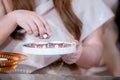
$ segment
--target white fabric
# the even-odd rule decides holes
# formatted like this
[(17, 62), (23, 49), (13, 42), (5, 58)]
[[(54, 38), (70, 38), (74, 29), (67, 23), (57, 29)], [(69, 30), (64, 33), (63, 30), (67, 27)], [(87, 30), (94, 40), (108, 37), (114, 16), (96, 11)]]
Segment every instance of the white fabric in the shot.
[(118, 3), (117, 5), (118, 1), (119, 0), (103, 0), (107, 5), (109, 7), (115, 12), (117, 8), (117, 7)]
[(117, 5), (115, 4), (119, 1), (117, 0), (103, 0), (110, 8), (112, 8)]
[[(97, 29), (108, 20), (113, 16), (113, 14), (107, 6), (100, 0), (72, 0), (72, 7), (75, 13), (82, 22), (83, 23), (83, 27), (82, 32), (81, 41), (83, 40), (89, 35)], [(54, 6), (52, 2), (52, 0), (48, 0), (50, 1), (46, 1), (46, 2), (39, 5), (37, 3), (36, 12), (37, 12), (44, 17), (47, 21), (51, 29), (51, 35), (50, 39), (46, 40), (47, 41), (59, 40), (62, 41), (73, 41), (74, 39), (72, 35), (68, 32), (64, 26), (62, 21), (59, 16), (56, 10), (53, 8)], [(38, 68), (41, 68), (50, 64), (60, 58), (60, 56), (49, 56), (27, 55), (29, 56), (28, 60), (27, 60), (21, 63), (23, 64), (31, 66), (35, 67), (30, 70), (32, 71)], [(32, 35), (30, 35), (26, 34), (25, 40), (21, 41), (13, 40), (1, 50), (4, 51), (9, 51), (18, 52), (22, 53), (21, 48), (22, 44), (25, 42), (34, 42), (45, 41), (35, 37)], [(49, 10), (50, 10), (50, 11), (46, 14), (44, 13)], [(15, 47), (14, 45), (15, 42)], [(40, 0), (36, 0), (38, 1)], [(53, 9), (51, 10), (49, 9)]]
[(109, 8), (104, 4), (102, 0), (91, 0), (93, 1), (89, 0), (74, 0), (73, 3), (73, 4), (77, 4), (75, 5), (73, 5), (73, 9), (76, 14), (82, 22), (83, 24), (83, 28), (82, 33), (81, 40), (85, 39), (89, 34), (93, 32), (97, 29), (98, 29), (98, 27), (102, 26), (105, 22), (111, 18), (112, 15), (113, 17), (113, 14)]

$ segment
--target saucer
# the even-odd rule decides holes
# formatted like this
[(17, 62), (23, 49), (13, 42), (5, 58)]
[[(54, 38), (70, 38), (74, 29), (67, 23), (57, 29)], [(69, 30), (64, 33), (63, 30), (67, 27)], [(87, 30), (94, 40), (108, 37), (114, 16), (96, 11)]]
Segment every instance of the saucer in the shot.
[(22, 49), (22, 51), (26, 54), (41, 55), (59, 55), (70, 54), (76, 51), (76, 44), (73, 42), (65, 42), (57, 41), (54, 41), (50, 42), (45, 42), (31, 43), (27, 43), (23, 44)]

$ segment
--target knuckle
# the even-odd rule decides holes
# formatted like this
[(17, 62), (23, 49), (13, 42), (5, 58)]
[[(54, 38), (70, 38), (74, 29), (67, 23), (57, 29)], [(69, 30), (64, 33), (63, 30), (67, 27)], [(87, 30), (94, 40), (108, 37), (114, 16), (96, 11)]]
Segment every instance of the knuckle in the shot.
[(33, 32), (38, 32), (38, 29), (36, 28), (32, 29), (35, 31)]
[(26, 29), (27, 33), (31, 33), (33, 32), (29, 29)]
[(39, 34), (37, 33), (39, 32), (35, 31), (32, 33), (36, 36)]
[(34, 31), (34, 34), (38, 34), (38, 31)]

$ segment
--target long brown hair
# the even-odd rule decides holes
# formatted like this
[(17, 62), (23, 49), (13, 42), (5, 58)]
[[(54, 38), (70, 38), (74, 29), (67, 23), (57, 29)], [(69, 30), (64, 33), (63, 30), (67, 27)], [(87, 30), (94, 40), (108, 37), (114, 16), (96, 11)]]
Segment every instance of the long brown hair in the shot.
[(35, 1), (33, 0), (12, 0), (13, 4), (14, 10), (19, 9), (31, 10), (32, 12), (35, 8)]
[[(72, 9), (72, 5), (71, 4), (72, 0), (53, 0), (54, 4), (54, 5), (60, 16), (63, 21), (64, 24), (67, 30), (73, 35), (75, 39), (79, 40), (81, 35), (82, 23), (81, 22), (74, 13)], [(14, 8), (15, 9), (19, 9), (34, 10), (35, 9), (34, 2), (34, 0), (28, 0), (30, 1), (26, 0), (13, 0)], [(15, 37), (15, 34), (14, 35)]]
[(79, 40), (81, 35), (82, 23), (81, 22), (74, 13), (72, 9), (72, 8), (71, 4), (72, 0), (53, 0), (54, 2), (55, 7), (61, 17), (61, 19), (62, 19), (65, 26), (68, 31), (73, 35), (75, 39)]

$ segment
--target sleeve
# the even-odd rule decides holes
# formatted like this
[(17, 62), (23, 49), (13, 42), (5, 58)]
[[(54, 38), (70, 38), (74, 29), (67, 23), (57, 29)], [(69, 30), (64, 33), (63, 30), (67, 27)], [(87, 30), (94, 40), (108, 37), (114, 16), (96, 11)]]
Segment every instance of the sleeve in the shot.
[(101, 0), (73, 0), (72, 4), (73, 6), (73, 10), (76, 15), (81, 21), (83, 23), (82, 34), (80, 40), (83, 40), (90, 34), (101, 26), (111, 18), (114, 16), (114, 15), (111, 9), (105, 5), (105, 3)]

